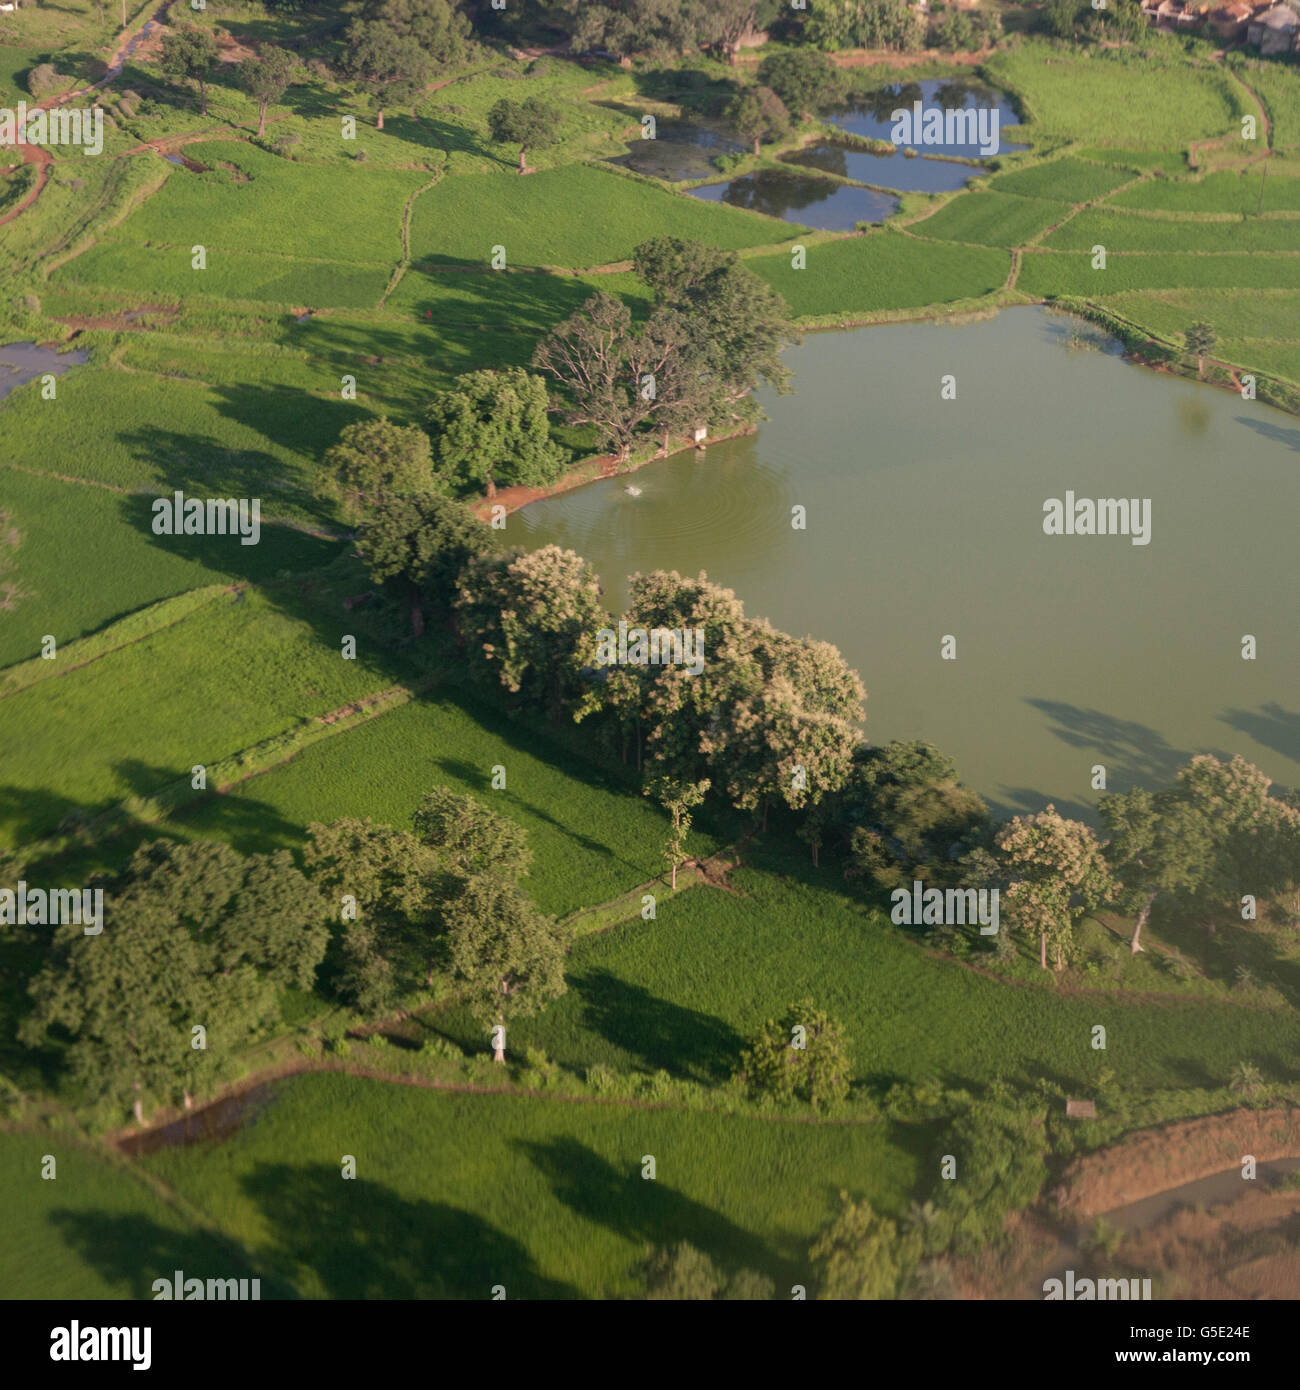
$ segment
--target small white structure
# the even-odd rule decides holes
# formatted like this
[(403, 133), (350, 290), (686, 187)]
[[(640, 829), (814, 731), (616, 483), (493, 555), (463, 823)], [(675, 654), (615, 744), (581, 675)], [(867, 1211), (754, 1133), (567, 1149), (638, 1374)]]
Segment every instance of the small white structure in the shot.
[(629, 495), (633, 497), (640, 496), (642, 491), (640, 488), (630, 484), (625, 487), (624, 491)]
[(1296, 44), (1297, 34), (1300, 30), (1300, 17), (1289, 5), (1277, 5), (1251, 23), (1248, 28), (1247, 43), (1258, 48), (1262, 56), (1289, 52)]
[(697, 426), (694, 430), (693, 435), (694, 441), (697, 446), (703, 444), (707, 437), (707, 429), (703, 426)]

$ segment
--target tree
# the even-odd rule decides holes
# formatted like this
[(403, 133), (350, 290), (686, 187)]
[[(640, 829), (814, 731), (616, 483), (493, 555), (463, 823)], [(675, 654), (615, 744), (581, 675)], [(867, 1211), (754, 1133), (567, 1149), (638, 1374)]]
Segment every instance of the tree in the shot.
[(1233, 1066), (1229, 1081), (1229, 1090), (1233, 1093), (1251, 1098), (1258, 1094), (1264, 1084), (1262, 1075), (1258, 1067), (1251, 1063), (1239, 1062)]
[(653, 1248), (637, 1270), (646, 1287), (646, 1299), (651, 1301), (766, 1300), (774, 1297), (775, 1285), (770, 1279), (752, 1270), (741, 1269), (728, 1279), (707, 1255), (686, 1241), (681, 1241), (670, 1247)]
[[(36, 1046), (54, 1025), (71, 1033), (68, 1055), (72, 1071), (91, 1095), (131, 1104), (139, 1121), (148, 1099), (189, 1101), (198, 1083), (218, 1080), (241, 1047), (280, 1018), (279, 993), (287, 987), (310, 988), (329, 939), (324, 899), (294, 866), (288, 851), (243, 858), (225, 844), (157, 840), (139, 849), (111, 887), (112, 917), (99, 937), (85, 938), (79, 925), (62, 929), (55, 939), (54, 957), (30, 986), (34, 1009), (24, 1022), (22, 1038)], [(196, 1026), (204, 1030), (202, 1047), (194, 1047)]]
[(159, 64), (162, 72), (173, 79), (194, 81), (198, 85), (201, 102), (201, 116), (207, 117), (206, 96), (206, 84), (209, 75), (218, 58), (218, 47), (213, 33), (187, 22), (167, 31), (163, 36)]
[(413, 633), (418, 638), (424, 631), (425, 605), (431, 605), (439, 612), (450, 613), (461, 573), (471, 559), (489, 554), (493, 549), (490, 530), (463, 504), (446, 497), (427, 493), (410, 496), (391, 494), (382, 499), (361, 527), (355, 545), (373, 581), (398, 589), (409, 606)]
[(296, 59), (286, 50), (269, 45), (262, 48), (258, 55), (244, 60), (238, 67), (238, 80), (241, 87), (258, 105), (258, 121), (257, 138), (264, 138), (267, 109), (272, 102), (277, 102), (291, 84), (298, 80), (299, 69)]
[(485, 486), (488, 498), (495, 496), (497, 485), (539, 486), (554, 481), (564, 469), (566, 452), (550, 440), (546, 382), (517, 366), (503, 369), (474, 371), (457, 377), (452, 387), (436, 393), (424, 417), (432, 442), (434, 465), (439, 475), (460, 486)]
[(344, 71), (369, 92), (377, 108), (376, 128), (383, 130), (385, 105), (407, 106), (416, 99), (430, 80), (434, 61), (413, 35), (401, 32), (383, 21), (353, 21), (347, 33), (348, 44), (343, 61)]
[(571, 424), (591, 424), (620, 463), (630, 452), (638, 427), (654, 416), (661, 403), (657, 391), (648, 391), (647, 381), (657, 381), (679, 341), (632, 329), (631, 313), (622, 301), (600, 290), (537, 344), (532, 365), (559, 381), (567, 394), (566, 421)]
[(685, 856), (685, 842), (692, 823), (691, 810), (702, 802), (711, 784), (707, 779), (696, 783), (679, 783), (670, 778), (654, 778), (645, 789), (644, 794), (656, 798), (671, 818), (671, 835), (664, 847), (664, 854), (670, 868), (672, 891), (676, 892), (678, 868)]
[(819, 1110), (827, 1110), (847, 1097), (850, 1082), (848, 1051), (849, 1042), (840, 1024), (815, 1008), (810, 998), (791, 1006), (779, 1021), (768, 1019), (742, 1053), (738, 1074), (753, 1095), (768, 1096), (783, 1102), (799, 1099)]
[[(515, 885), (490, 872), (462, 878), (459, 891), (444, 905), (443, 918), (447, 932), (448, 960), (471, 1013), (483, 1024), (503, 1026), (509, 1018), (529, 1015), (564, 992), (564, 938), (553, 919), (541, 914)], [(504, 1062), (504, 1040), (493, 1043), (495, 1060)]]
[(850, 840), (850, 856), (845, 872), (850, 877), (871, 878), (878, 886), (891, 888), (917, 877), (941, 882), (962, 875), (956, 866), (964, 850), (978, 839), (989, 821), (984, 801), (958, 781), (953, 761), (925, 741), (893, 741), (878, 747), (859, 746), (845, 786), (842, 815)]
[(472, 38), (472, 27), (468, 18), (458, 7), (454, 0), (372, 0), (365, 13), (365, 19), (389, 29), (400, 36), (412, 38), (435, 64), (444, 65), (460, 62), (469, 55)]
[(1059, 38), (1069, 39), (1074, 38), (1083, 4), (1083, 0), (1045, 0), (1042, 12), (1042, 24), (1049, 34)]
[[(308, 828), (308, 841), (303, 851), (304, 867), (315, 885), (339, 902), (339, 914), (343, 921), (341, 993), (363, 1013), (375, 1015), (390, 1009), (401, 995), (431, 982), (437, 923), (437, 882), (444, 863), (441, 855), (417, 835), (364, 819), (344, 818), (327, 825), (313, 822)], [(354, 916), (344, 916), (345, 896), (353, 900)]]
[(920, 1258), (921, 1237), (914, 1233), (900, 1237), (893, 1222), (877, 1214), (868, 1200), (855, 1201), (845, 1192), (841, 1192), (841, 1209), (810, 1248), (810, 1259), (818, 1277), (819, 1297), (828, 1300), (887, 1300), (903, 1297), (911, 1273)]
[(527, 97), (521, 103), (504, 98), (499, 99), (488, 112), (488, 125), (493, 140), (498, 143), (520, 146), (518, 172), (523, 175), (531, 171), (526, 162), (527, 151), (531, 148), (545, 147), (556, 140), (561, 119), (560, 112), (553, 104), (536, 97)]
[(767, 86), (745, 87), (728, 104), (724, 113), (725, 119), (746, 139), (752, 142), (754, 156), (759, 155), (761, 140), (774, 140), (787, 133), (790, 127), (790, 115), (780, 97)]
[(1198, 378), (1203, 378), (1204, 359), (1213, 349), (1217, 340), (1214, 328), (1208, 323), (1202, 321), (1190, 325), (1184, 334), (1187, 351), (1197, 359)]
[(472, 650), (484, 671), (511, 692), (555, 715), (577, 703), (585, 671), (597, 666), (599, 629), (608, 624), (598, 579), (585, 560), (572, 551), (548, 545), (535, 551), (470, 561), (461, 577), (457, 610), (463, 632), (473, 640)]
[(1040, 933), (1040, 966), (1047, 970), (1048, 945), (1053, 946), (1058, 971), (1072, 946), (1074, 929), (1082, 918), (1113, 896), (1115, 885), (1094, 833), (1082, 822), (1065, 820), (1050, 803), (1042, 814), (1015, 817), (995, 835), (995, 844), (1009, 884), (1005, 897), (1010, 918), (1024, 929)]
[(489, 872), (513, 881), (526, 874), (532, 860), (526, 832), (514, 821), (493, 811), (471, 795), (457, 794), (444, 786), (425, 793), (413, 817), (414, 833), (421, 843), (439, 855), (445, 863), (461, 874), (475, 875)]
[(837, 71), (822, 53), (810, 48), (800, 48), (770, 55), (760, 63), (757, 73), (758, 83), (774, 92), (790, 111), (806, 118), (833, 98), (840, 79)]
[(391, 497), (406, 497), (438, 491), (442, 483), (434, 475), (429, 437), (419, 427), (394, 425), (385, 416), (344, 426), (337, 443), (325, 452), (320, 487), (323, 496), (339, 500), (344, 517), (353, 524), (370, 514)]
[(934, 37), (936, 46), (950, 52), (970, 50), (978, 46), (976, 31), (971, 17), (954, 6), (944, 13), (935, 27)]
[(925, 21), (906, 0), (830, 0), (830, 3), (813, 6), (804, 31), (808, 42), (827, 51), (849, 47), (882, 48), (909, 51), (922, 47), (925, 34)]
[(781, 10), (780, 0), (712, 0), (700, 13), (699, 37), (702, 42), (718, 50), (734, 65), (741, 40), (758, 32), (775, 19)]

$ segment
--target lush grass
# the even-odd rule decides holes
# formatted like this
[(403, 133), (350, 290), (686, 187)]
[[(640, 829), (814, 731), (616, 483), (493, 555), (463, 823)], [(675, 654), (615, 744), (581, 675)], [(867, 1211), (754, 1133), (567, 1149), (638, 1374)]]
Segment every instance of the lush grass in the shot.
[(1108, 147), (1090, 147), (1079, 150), (1079, 158), (1115, 167), (1134, 173), (1157, 169), (1170, 174), (1186, 171), (1186, 155), (1182, 148), (1171, 150), (1139, 150)]
[(1081, 203), (1103, 197), (1130, 179), (1128, 171), (1102, 167), (1083, 159), (1064, 157), (1033, 167), (994, 176), (988, 185), (993, 191), (1035, 198), (1062, 200), (1073, 203)]
[(1176, 254), (1110, 256), (1105, 270), (1092, 270), (1089, 251), (1032, 253), (1025, 256), (1017, 288), (1034, 295), (1077, 295), (1091, 298), (1141, 289), (1179, 289), (1184, 287), (1263, 289), (1300, 288), (1300, 257), (1241, 254), (1206, 255)]
[[(637, 1293), (631, 1270), (649, 1246), (689, 1240), (727, 1269), (754, 1268), (776, 1280), (779, 1298), (795, 1283), (811, 1285), (806, 1247), (835, 1209), (841, 1187), (866, 1195), (885, 1212), (897, 1215), (917, 1180), (916, 1162), (897, 1129), (884, 1125), (827, 1126), (507, 1096), (445, 1094), (335, 1075), (315, 1075), (282, 1083), (257, 1118), (219, 1146), (161, 1152), (146, 1165), (250, 1247), (263, 1267), (295, 1283), (306, 1296), (345, 1298), (491, 1297), (493, 1285), (505, 1285), (507, 1298), (592, 1297)], [(340, 1154), (356, 1158), (356, 1179), (340, 1181)], [(642, 1178), (643, 1156), (656, 1159), (655, 1179)]]
[(1068, 51), (1030, 41), (1013, 50), (999, 52), (984, 67), (991, 81), (1014, 92), (1027, 108), (1029, 133), (1161, 149), (1231, 132), (1240, 108), (1241, 95), (1222, 71), (1181, 61), (1171, 49), (1168, 58), (1144, 59), (1130, 51)]
[[(517, 725), (457, 699), (428, 696), (314, 746), (272, 772), (244, 782), (224, 797), (204, 802), (169, 828), (181, 834), (223, 837), (245, 852), (301, 844), (308, 823), (358, 815), (406, 828), (424, 792), (441, 784), (476, 796), (525, 827), (535, 860), (525, 888), (544, 911), (562, 914), (609, 899), (664, 872), (661, 848), (667, 834), (664, 814), (618, 775), (585, 765), (538, 730)], [(693, 830), (689, 853), (702, 855), (718, 847), (713, 836)], [(506, 788), (492, 790), (492, 768), (506, 768)]]
[(931, 217), (913, 225), (911, 229), (916, 235), (936, 238), (941, 240), (1004, 247), (1021, 246), (1070, 215), (1070, 204), (1020, 196), (1013, 196), (992, 192), (963, 194), (947, 204)]
[[(12, 394), (0, 409), (8, 463), (38, 472), (50, 471), (125, 488), (169, 493), (178, 488), (193, 496), (262, 497), (264, 515), (321, 516), (310, 490), (319, 459), (345, 425), (366, 413), (366, 374), (359, 374), (357, 402), (345, 402), (339, 397), (341, 373), (335, 365), (320, 364), (318, 393), (282, 391), (250, 381), (213, 385), (98, 367), (92, 363), (60, 377), (56, 402), (43, 401), (34, 383)], [(147, 531), (149, 498), (135, 501)]]
[(1278, 291), (1242, 296), (1231, 291), (1172, 291), (1111, 296), (1103, 302), (1121, 315), (1148, 326), (1167, 336), (1179, 335), (1194, 322), (1208, 319), (1225, 338), (1300, 339), (1300, 291)]
[(1262, 343), (1257, 340), (1237, 340), (1226, 338), (1216, 345), (1214, 355), (1249, 368), (1257, 369), (1296, 382), (1300, 382), (1300, 340), (1285, 344)]
[[(1113, 1068), (1121, 1084), (1141, 1088), (1223, 1084), (1236, 1061), (1268, 1058), (1270, 1070), (1293, 1076), (1300, 1065), (1300, 1023), (1292, 1011), (1268, 1013), (1199, 1000), (1130, 1003), (1102, 994), (1064, 998), (1034, 976), (1032, 987), (993, 980), (925, 952), (913, 932), (897, 927), (845, 894), (834, 871), (800, 872), (801, 882), (748, 868), (732, 876), (737, 895), (702, 886), (661, 906), (655, 923), (633, 922), (575, 946), (568, 968), (571, 990), (536, 1019), (519, 1021), (511, 1031), (513, 1047), (540, 1046), (564, 1063), (581, 1068), (596, 1062), (718, 1081), (735, 1068), (744, 1039), (791, 1003), (807, 995), (846, 1026), (855, 1076), (878, 1083), (935, 1076), (948, 1082), (983, 1084), (998, 1075), (1028, 1084), (1045, 1077), (1088, 1095), (1100, 1064)], [(482, 1031), (454, 1010), (436, 1021), (466, 1046), (483, 1047)], [(1091, 1028), (1097, 1023), (1108, 1029), (1105, 1055), (1091, 1050)], [(1111, 937), (1112, 955), (1127, 948)]]
[[(140, 1178), (105, 1158), (99, 1158), (58, 1132), (40, 1133), (0, 1133), (0, 1182), (6, 1194), (5, 1239), (0, 1244), (0, 1299), (152, 1299), (152, 1281), (181, 1269), (192, 1277), (237, 1278), (256, 1274), (227, 1243), (186, 1221)], [(56, 1159), (56, 1177), (41, 1178), (44, 1156)], [(264, 1285), (264, 1297), (275, 1293)]]
[(985, 295), (1001, 288), (1010, 269), (1010, 257), (1004, 252), (993, 249), (941, 245), (887, 232), (837, 240), (808, 247), (806, 269), (793, 270), (789, 253), (750, 258), (745, 262), (783, 295), (796, 315), (850, 314), (930, 305)]
[[(65, 814), (73, 809), (96, 809), (135, 794), (146, 794), (187, 775), (195, 764), (207, 765), (311, 717), (395, 684), (386, 656), (359, 642), (356, 660), (343, 660), (338, 644), (346, 620), (339, 611), (332, 635), (286, 613), (256, 589), (206, 606), (176, 625), (87, 665), (6, 698), (0, 723), (0, 759), (7, 791), (0, 843), (22, 843), (51, 833)], [(220, 536), (213, 539), (239, 548), (238, 541)]]
[(1089, 250), (1094, 244), (1104, 245), (1108, 252), (1201, 252), (1300, 251), (1300, 217), (1258, 218), (1212, 222), (1149, 216), (1092, 208), (1079, 213), (1047, 236), (1041, 244), (1051, 250)]
[(1271, 143), (1274, 149), (1300, 146), (1300, 75), (1294, 67), (1275, 62), (1252, 65), (1241, 72), (1242, 78), (1263, 100), (1269, 116), (1271, 127)]
[(376, 308), (392, 272), (392, 265), (368, 265), (325, 260), (309, 261), (279, 254), (210, 248), (204, 270), (193, 269), (190, 244), (144, 247), (110, 239), (66, 263), (55, 275), (52, 282), (63, 290), (76, 285), (136, 292), (140, 302), (182, 302), (194, 298), (299, 307)]
[(152, 243), (184, 248), (187, 262), (191, 245), (202, 244), (210, 251), (259, 252), (335, 262), (396, 262), (401, 256), (400, 224), (404, 203), (432, 176), (422, 171), (371, 170), (362, 165), (328, 168), (290, 162), (245, 142), (213, 141), (192, 146), (187, 152), (206, 166), (230, 165), (239, 175), (218, 166), (198, 174), (175, 165), (164, 186), (113, 233), (113, 239), (135, 245)]
[[(37, 654), (43, 636), (50, 632), (63, 644), (149, 602), (226, 578), (269, 578), (282, 569), (305, 570), (335, 555), (339, 545), (284, 528), (266, 529), (258, 546), (236, 546), (238, 554), (198, 537), (167, 538), (142, 535), (138, 504), (111, 491), (0, 469), (0, 506), (7, 514), (5, 529), (17, 531), (18, 542), (0, 579), (20, 586), (12, 608), (0, 625), (0, 667)], [(69, 563), (68, 537), (76, 536), (76, 563)]]
[(1277, 175), (1277, 171), (1258, 165), (1239, 172), (1225, 171), (1209, 174), (1199, 179), (1158, 179), (1144, 182), (1115, 195), (1111, 202), (1114, 207), (1186, 213), (1224, 213), (1255, 214), (1259, 206), (1261, 183), (1263, 188), (1263, 211), (1300, 211), (1300, 179)]
[(658, 234), (697, 239), (722, 248), (737, 249), (787, 240), (797, 229), (778, 221), (707, 203), (593, 165), (577, 164), (525, 177), (510, 173), (446, 179), (417, 199), (411, 221), (412, 260), (488, 267), (496, 244), (504, 246), (507, 265), (595, 266), (628, 258), (638, 244)]

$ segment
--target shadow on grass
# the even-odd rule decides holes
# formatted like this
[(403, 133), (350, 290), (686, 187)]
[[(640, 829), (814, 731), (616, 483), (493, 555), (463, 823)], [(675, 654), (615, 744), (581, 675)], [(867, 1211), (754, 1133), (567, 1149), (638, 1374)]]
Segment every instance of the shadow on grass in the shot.
[(583, 1024), (600, 1034), (606, 1041), (637, 1058), (644, 1066), (710, 1084), (722, 1082), (736, 1069), (745, 1040), (728, 1024), (714, 1016), (658, 998), (642, 987), (628, 982), (603, 969), (571, 975), (570, 986), (582, 1000)]
[(525, 1247), (477, 1216), (442, 1203), (407, 1199), (378, 1183), (361, 1178), (343, 1181), (337, 1167), (262, 1163), (241, 1181), (244, 1191), (258, 1204), (270, 1236), (263, 1256), (269, 1268), (288, 1279), (312, 1273), (332, 1299), (491, 1298), (493, 1285), (504, 1285), (510, 1298), (573, 1298), (578, 1291), (541, 1275)]
[(654, 1246), (670, 1246), (686, 1240), (709, 1256), (728, 1275), (748, 1268), (767, 1274), (788, 1274), (787, 1269), (774, 1270), (774, 1252), (761, 1240), (700, 1203), (670, 1187), (671, 1155), (661, 1154), (656, 1157), (663, 1170), (655, 1181), (642, 1179), (639, 1154), (628, 1160), (626, 1171), (620, 1171), (600, 1155), (570, 1137), (544, 1143), (517, 1141), (514, 1147), (529, 1158), (550, 1183), (555, 1196), (580, 1217), (606, 1228), (623, 1239)]
[(201, 1231), (185, 1232), (170, 1230), (145, 1217), (61, 1209), (50, 1213), (49, 1219), (69, 1248), (108, 1282), (129, 1287), (133, 1298), (154, 1300), (153, 1281), (164, 1278), (170, 1288), (177, 1269), (187, 1278), (212, 1279), (261, 1279), (260, 1295), (264, 1299), (291, 1299), (297, 1296), (292, 1285), (249, 1265), (236, 1249), (214, 1235)]

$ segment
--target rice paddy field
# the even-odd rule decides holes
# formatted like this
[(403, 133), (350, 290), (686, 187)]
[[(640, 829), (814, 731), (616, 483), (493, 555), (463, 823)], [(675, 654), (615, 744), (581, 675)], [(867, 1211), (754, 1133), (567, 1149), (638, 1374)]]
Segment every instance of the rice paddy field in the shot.
[[(1, 342), (73, 343), (90, 354), (45, 398), (33, 380), (0, 399), (0, 853), (60, 852), (37, 866), (62, 883), (117, 866), (154, 835), (225, 841), (245, 853), (301, 849), (311, 822), (362, 816), (403, 828), (432, 786), (474, 793), (525, 830), (534, 859), (522, 886), (542, 912), (573, 919), (566, 994), (512, 1029), (511, 1060), (538, 1049), (572, 1079), (596, 1069), (726, 1090), (730, 1108), (536, 1093), (512, 1069), (506, 1094), (399, 1084), (376, 1075), (308, 1074), (274, 1083), (224, 1139), (125, 1158), (81, 1114), (55, 1048), (12, 1070), (32, 1096), (0, 1117), (0, 1186), (24, 1195), (0, 1249), (0, 1297), (138, 1298), (173, 1268), (264, 1278), (264, 1297), (375, 1298), (600, 1297), (634, 1295), (645, 1248), (689, 1240), (729, 1273), (754, 1269), (783, 1289), (809, 1282), (807, 1250), (846, 1188), (895, 1218), (931, 1194), (933, 1133), (861, 1110), (844, 1124), (744, 1109), (727, 1082), (752, 1031), (807, 994), (845, 1024), (855, 1088), (877, 1099), (899, 1084), (1087, 1091), (1099, 1074), (1089, 1030), (1104, 1023), (1118, 1085), (1174, 1114), (1226, 1104), (1225, 1078), (1244, 1057), (1281, 1076), (1300, 1070), (1300, 1024), (1275, 1000), (1235, 995), (1218, 973), (1175, 982), (1151, 957), (1121, 962), (1092, 988), (1058, 992), (1023, 961), (1000, 971), (926, 950), (828, 862), (818, 869), (780, 826), (748, 845), (743, 868), (661, 898), (648, 920), (634, 895), (662, 874), (667, 818), (626, 766), (586, 745), (587, 729), (518, 718), (467, 680), (449, 643), (418, 657), (369, 608), (341, 606), (370, 587), (342, 518), (318, 494), (322, 457), (347, 424), (381, 415), (409, 425), (460, 371), (528, 363), (539, 339), (601, 289), (644, 316), (652, 296), (630, 267), (636, 245), (659, 235), (736, 251), (806, 326), (948, 316), (1070, 296), (1111, 314), (1172, 353), (1195, 322), (1214, 326), (1213, 360), (1300, 387), (1300, 71), (1278, 63), (1217, 61), (1169, 42), (1152, 51), (1077, 49), (1028, 39), (994, 53), (979, 73), (1014, 102), (1025, 144), (967, 191), (910, 195), (884, 228), (830, 233), (689, 194), (606, 163), (639, 137), (638, 106), (687, 76), (478, 53), (378, 128), (361, 93), (312, 75), (271, 108), (266, 140), (255, 139), (256, 108), (223, 69), (212, 80), (209, 119), (146, 56), (104, 91), (113, 122), (100, 160), (60, 153), (38, 200), (0, 228), (0, 257), (16, 271), (0, 295)], [(0, 42), (0, 105), (24, 95), (29, 68), (62, 44), (102, 51), (116, 33), (87, 0), (21, 10), (22, 43)], [(262, 499), (262, 542), (248, 548), (151, 534), (151, 501), (174, 491)], [(500, 98), (556, 101), (559, 127), (517, 175), (518, 148), (492, 141), (486, 115)], [(244, 4), (221, 21), (252, 39), (301, 37), (322, 16)], [(748, 819), (702, 812), (686, 843), (690, 857), (725, 856), (752, 827)], [(454, 998), (421, 1016), (419, 1029), (479, 1056), (483, 1030)], [(324, 995), (286, 998), (281, 1043), (318, 1043)], [(150, 803), (203, 763), (228, 781), (169, 807)], [(1239, 150), (1240, 117), (1263, 106), (1271, 143)], [(0, 178), (0, 219), (33, 187), (25, 166)], [(0, 989), (7, 1030), (27, 1006), (12, 979)], [(38, 1097), (77, 1133), (75, 1144), (32, 1112)], [(1090, 944), (1114, 956), (1116, 932), (1091, 922)], [(151, 142), (165, 141), (204, 168), (169, 162)], [(48, 634), (64, 656), (48, 671), (37, 655)], [(58, 1182), (39, 1179), (44, 1154), (58, 1157)], [(338, 1180), (342, 1153), (357, 1157), (356, 1180)], [(357, 117), (356, 141), (341, 138), (339, 114)], [(588, 436), (556, 429), (581, 458)], [(729, 70), (699, 59), (719, 87)]]

